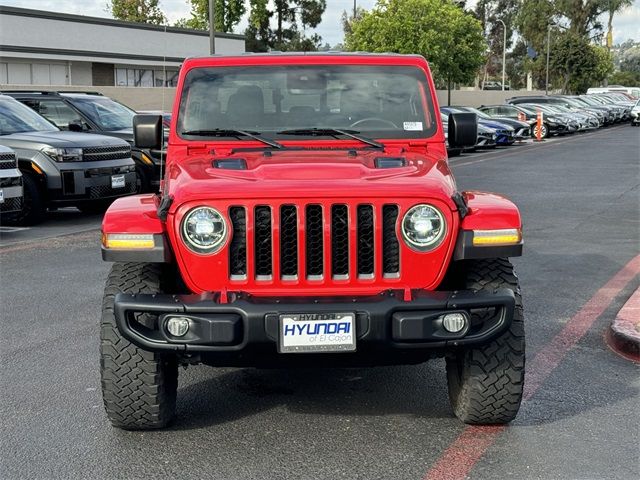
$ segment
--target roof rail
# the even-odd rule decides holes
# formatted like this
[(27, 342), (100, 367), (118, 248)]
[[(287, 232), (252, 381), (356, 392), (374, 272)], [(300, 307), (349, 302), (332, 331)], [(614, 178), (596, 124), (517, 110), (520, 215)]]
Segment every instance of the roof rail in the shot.
[(96, 91), (70, 90), (61, 91), (51, 90), (40, 90), (18, 89), (16, 90), (2, 89), (2, 93), (13, 94), (27, 94), (52, 95), (52, 96), (70, 93), (76, 94), (80, 94), (93, 95), (104, 96), (101, 92)]
[(28, 94), (51, 95), (58, 95), (57, 91), (32, 90), (25, 89), (19, 90), (12, 90), (4, 89), (3, 88), (2, 93), (9, 94)]

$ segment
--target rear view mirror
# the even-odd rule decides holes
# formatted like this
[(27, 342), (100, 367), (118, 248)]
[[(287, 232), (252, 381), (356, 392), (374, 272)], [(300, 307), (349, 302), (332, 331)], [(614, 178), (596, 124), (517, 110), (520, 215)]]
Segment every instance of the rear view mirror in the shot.
[(477, 141), (477, 129), (478, 125), (476, 113), (452, 113), (449, 115), (448, 126), (448, 142), (451, 147), (467, 147), (474, 146)]
[(134, 116), (133, 120), (134, 140), (135, 146), (139, 148), (161, 149), (162, 145), (163, 132), (162, 115), (139, 114)]

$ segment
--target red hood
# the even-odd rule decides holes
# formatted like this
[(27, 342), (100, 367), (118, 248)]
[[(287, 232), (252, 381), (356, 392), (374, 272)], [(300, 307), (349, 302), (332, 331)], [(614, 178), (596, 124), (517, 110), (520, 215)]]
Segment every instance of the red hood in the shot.
[[(201, 155), (193, 156), (171, 164), (169, 168), (169, 195), (173, 196), (172, 211), (185, 202), (216, 199), (275, 198), (328, 198), (337, 197), (390, 198), (403, 197), (440, 199), (455, 209), (451, 197), (455, 192), (455, 183), (445, 159), (439, 155), (430, 156), (423, 153), (405, 152), (398, 155), (392, 155), (375, 151), (358, 151), (356, 156), (348, 151), (293, 150), (273, 153), (269, 157), (260, 152), (249, 152), (237, 153), (227, 156)], [(213, 168), (213, 161), (222, 158), (245, 159), (247, 170), (236, 170)], [(375, 168), (375, 160), (379, 157), (403, 157), (407, 166), (396, 168)]]

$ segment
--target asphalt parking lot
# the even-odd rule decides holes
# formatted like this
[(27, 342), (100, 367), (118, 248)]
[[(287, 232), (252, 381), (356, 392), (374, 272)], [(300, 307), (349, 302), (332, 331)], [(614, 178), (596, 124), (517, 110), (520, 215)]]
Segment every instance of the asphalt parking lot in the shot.
[(3, 330), (1, 344), (2, 478), (105, 478), (335, 479), (504, 478), (527, 479), (615, 479), (640, 477), (638, 446), (640, 442), (640, 383), (637, 366), (608, 349), (602, 335), (616, 312), (639, 283), (639, 181), (640, 137), (637, 129), (624, 125), (589, 133), (458, 157), (450, 161), (460, 188), (498, 191), (513, 199), (521, 209), (525, 225), (525, 255), (515, 261), (522, 282), (527, 330), (527, 386), (523, 406), (517, 419), (508, 427), (467, 428), (452, 416), (447, 395), (443, 361), (417, 366), (353, 369), (278, 370), (189, 368), (180, 372), (177, 421), (167, 430), (141, 433), (113, 430), (103, 413), (98, 368), (98, 325), (103, 283), (109, 266), (99, 259), (99, 217), (83, 215), (72, 209), (54, 212), (46, 223), (33, 229), (0, 232), (1, 313)]

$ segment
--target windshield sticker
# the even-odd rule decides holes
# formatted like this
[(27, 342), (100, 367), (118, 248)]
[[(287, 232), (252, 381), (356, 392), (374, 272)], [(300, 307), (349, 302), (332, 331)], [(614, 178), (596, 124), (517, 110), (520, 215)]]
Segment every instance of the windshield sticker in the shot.
[(423, 130), (423, 126), (422, 122), (404, 122), (403, 125), (405, 131), (421, 131)]

